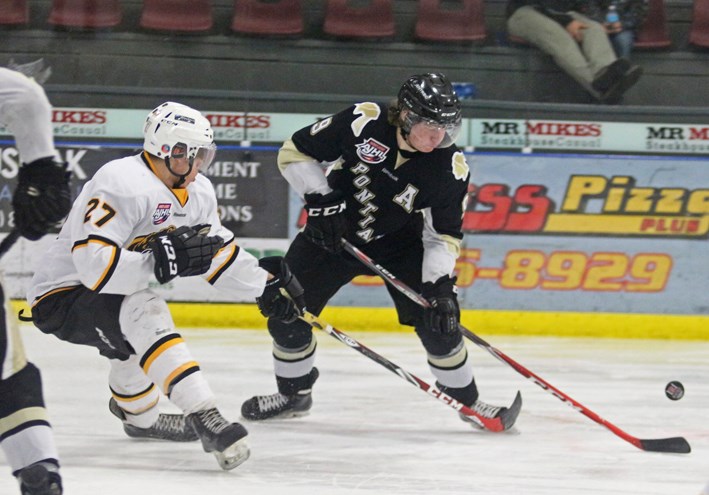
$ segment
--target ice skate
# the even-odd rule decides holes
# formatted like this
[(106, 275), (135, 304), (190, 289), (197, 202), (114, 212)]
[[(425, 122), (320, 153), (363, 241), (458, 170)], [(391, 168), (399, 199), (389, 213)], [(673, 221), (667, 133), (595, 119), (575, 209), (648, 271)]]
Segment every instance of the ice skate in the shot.
[(239, 423), (228, 423), (216, 408), (212, 408), (187, 415), (187, 421), (200, 438), (205, 452), (213, 453), (222, 469), (230, 471), (249, 459), (250, 451), (245, 439), (248, 434), (247, 430)]
[[(311, 394), (312, 388), (299, 391), (292, 395), (286, 395), (279, 393), (269, 395), (255, 396), (243, 403), (241, 411), (243, 417), (248, 420), (282, 419), (308, 415), (313, 403)], [(319, 375), (317, 368), (313, 368), (310, 374), (310, 382), (311, 386), (317, 379)]]
[(25, 468), (21, 470), (18, 476), (20, 483), (21, 495), (62, 495), (62, 487), (61, 478), (58, 472), (56, 472), (56, 467), (52, 465), (49, 467), (43, 463), (37, 463)]
[[(474, 411), (484, 418), (493, 419), (498, 418), (501, 422), (504, 430), (510, 429), (514, 424), (521, 409), (522, 403), (521, 395), (518, 392), (513, 403), (510, 407), (504, 407), (494, 406), (481, 401), (477, 400), (469, 407)], [(465, 422), (470, 424), (479, 429), (486, 429), (483, 425), (472, 417), (467, 416), (463, 413), (459, 413), (460, 418)]]
[(136, 438), (145, 438), (156, 439), (179, 442), (185, 442), (196, 441), (199, 437), (187, 422), (184, 416), (180, 414), (160, 414), (158, 420), (149, 428), (141, 428), (133, 425), (127, 422), (126, 414), (112, 397), (109, 402), (109, 410), (123, 422), (124, 431), (129, 437)]
[(306, 393), (300, 392), (294, 395), (288, 396), (278, 393), (262, 396), (255, 396), (243, 403), (241, 413), (244, 418), (250, 420), (262, 420), (280, 418), (289, 418), (307, 415), (312, 405), (312, 399), (310, 391)]

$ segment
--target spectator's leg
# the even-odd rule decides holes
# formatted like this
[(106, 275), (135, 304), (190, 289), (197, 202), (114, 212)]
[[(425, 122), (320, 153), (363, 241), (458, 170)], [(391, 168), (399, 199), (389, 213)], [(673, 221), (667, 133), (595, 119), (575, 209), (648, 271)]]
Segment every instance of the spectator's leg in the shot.
[(604, 28), (601, 24), (575, 12), (569, 13), (576, 19), (584, 23), (588, 26), (584, 31), (583, 39), (580, 45), (583, 53), (588, 63), (591, 74), (596, 75), (604, 68), (613, 63), (617, 58), (608, 36)]
[(540, 13), (530, 6), (525, 6), (516, 10), (507, 22), (508, 33), (523, 38), (552, 57), (556, 64), (580, 84), (588, 91), (595, 95), (596, 93), (591, 86), (594, 74), (579, 45), (563, 27), (552, 19)]

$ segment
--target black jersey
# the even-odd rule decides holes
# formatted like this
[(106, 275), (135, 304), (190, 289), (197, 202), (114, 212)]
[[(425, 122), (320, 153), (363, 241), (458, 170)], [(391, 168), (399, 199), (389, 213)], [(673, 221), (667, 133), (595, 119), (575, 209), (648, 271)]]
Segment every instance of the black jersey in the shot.
[(346, 197), (351, 240), (360, 244), (393, 234), (407, 226), (423, 210), (429, 218), (427, 222), (437, 234), (462, 239), (461, 229), (469, 178), (469, 170), (463, 154), (456, 146), (436, 149), (429, 153), (413, 152), (399, 149), (397, 142), (397, 128), (388, 122), (386, 105), (368, 102), (358, 104), (295, 133), (291, 139), (299, 151), (321, 162), (336, 162), (327, 178), (331, 189), (341, 191)]

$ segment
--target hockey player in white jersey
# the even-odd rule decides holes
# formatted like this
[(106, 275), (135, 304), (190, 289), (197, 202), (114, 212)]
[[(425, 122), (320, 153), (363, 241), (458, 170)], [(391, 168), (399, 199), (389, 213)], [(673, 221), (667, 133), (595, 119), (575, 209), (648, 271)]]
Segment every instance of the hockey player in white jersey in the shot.
[[(96, 347), (110, 362), (109, 383), (112, 395), (108, 408), (123, 421), (128, 436), (183, 441), (200, 439), (205, 451), (214, 453), (222, 469), (232, 469), (248, 459), (247, 432), (241, 424), (227, 422), (218, 411), (212, 391), (173, 322), (166, 302), (148, 288), (151, 281), (166, 283), (177, 277), (198, 276), (224, 293), (255, 298), (263, 315), (290, 322), (302, 313), (302, 292), (280, 257), (258, 260), (237, 244), (232, 233), (220, 224), (215, 193), (209, 178), (199, 173), (209, 166), (216, 152), (210, 122), (194, 109), (168, 101), (149, 113), (144, 128), (144, 152), (110, 162), (101, 167), (80, 193), (60, 233), (36, 271), (28, 295), (35, 325), (44, 332), (70, 342)], [(160, 414), (157, 406), (161, 392), (185, 413), (181, 415)], [(279, 292), (282, 287), (291, 295), (290, 299)]]
[[(26, 66), (15, 66), (20, 72), (0, 67), (0, 122), (13, 134), (22, 164), (19, 170), (17, 186), (13, 194), (14, 229), (27, 240), (38, 240), (68, 214), (71, 204), (69, 175), (54, 146), (51, 119), (51, 105), (42, 87), (35, 81), (24, 75)], [(59, 458), (43, 397), (40, 370), (27, 360), (12, 312), (8, 308), (3, 291), (0, 286), (0, 393), (0, 443), (12, 472), (19, 479), (21, 495), (61, 495), (62, 482), (59, 470)], [(42, 65), (38, 60), (32, 67)]]

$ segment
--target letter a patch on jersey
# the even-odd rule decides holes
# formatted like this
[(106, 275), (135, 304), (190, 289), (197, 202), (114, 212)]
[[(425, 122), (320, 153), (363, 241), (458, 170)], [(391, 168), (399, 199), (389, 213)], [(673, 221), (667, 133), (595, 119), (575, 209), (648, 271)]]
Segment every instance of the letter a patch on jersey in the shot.
[(170, 217), (171, 203), (159, 203), (156, 209), (152, 216), (153, 224), (158, 225), (163, 223)]
[(383, 162), (386, 158), (390, 148), (376, 140), (372, 138), (370, 138), (365, 141), (356, 145), (357, 150), (356, 152), (358, 156), (363, 162), (371, 164), (377, 164)]

